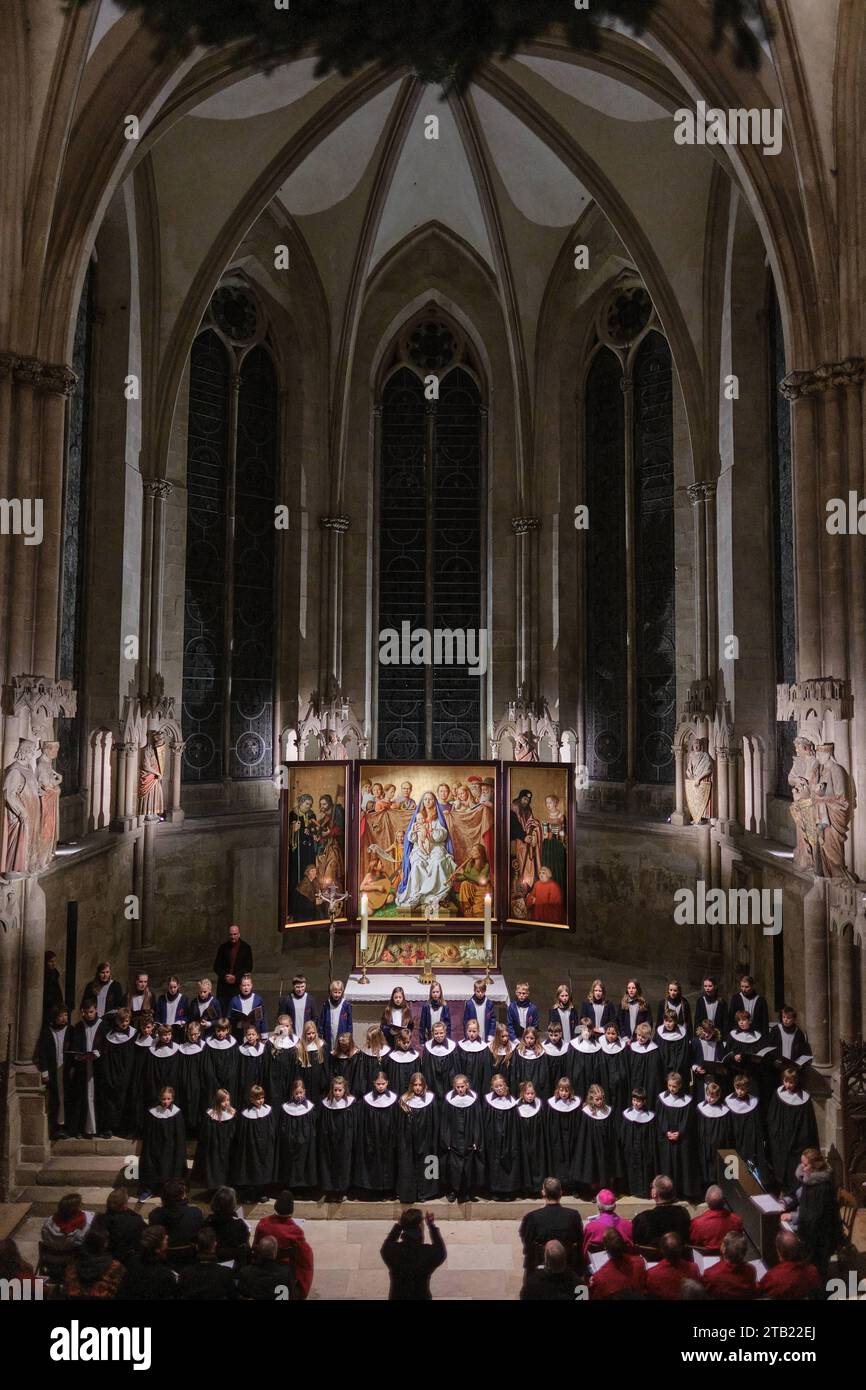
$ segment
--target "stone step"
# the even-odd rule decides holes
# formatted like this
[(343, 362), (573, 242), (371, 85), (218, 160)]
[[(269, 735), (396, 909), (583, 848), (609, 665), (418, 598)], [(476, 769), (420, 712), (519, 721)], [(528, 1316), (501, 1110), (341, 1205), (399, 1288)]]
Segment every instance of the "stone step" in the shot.
[(124, 1156), (114, 1155), (84, 1154), (53, 1157), (39, 1172), (36, 1180), (38, 1184), (55, 1186), (65, 1183), (73, 1190), (77, 1190), (82, 1186), (111, 1188), (122, 1182), (129, 1183), (135, 1180), (131, 1177), (124, 1177), (125, 1164)]
[(122, 1137), (109, 1139), (62, 1139), (53, 1141), (51, 1146), (52, 1156), (109, 1155), (125, 1156), (139, 1151), (140, 1141)]

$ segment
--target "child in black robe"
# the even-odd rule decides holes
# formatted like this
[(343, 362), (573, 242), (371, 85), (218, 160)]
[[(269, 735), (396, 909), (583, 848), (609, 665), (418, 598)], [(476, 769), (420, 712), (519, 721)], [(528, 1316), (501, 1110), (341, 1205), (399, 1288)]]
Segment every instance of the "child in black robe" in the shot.
[(400, 1098), (398, 1115), (397, 1188), (398, 1200), (405, 1205), (434, 1200), (440, 1193), (439, 1164), (439, 1134), (440, 1108), (433, 1091), (429, 1089), (423, 1073), (416, 1071), (410, 1078), (408, 1087)]
[(579, 1113), (577, 1130), (576, 1172), (579, 1185), (594, 1192), (602, 1188), (616, 1188), (620, 1165), (617, 1149), (617, 1123), (615, 1115), (602, 1087), (593, 1083), (588, 1090), (583, 1107)]
[(731, 1144), (743, 1160), (753, 1168), (762, 1184), (769, 1180), (765, 1149), (765, 1132), (758, 1099), (751, 1094), (749, 1077), (744, 1072), (734, 1076), (733, 1093), (727, 1097), (725, 1103), (731, 1114)]
[(237, 1117), (238, 1124), (231, 1164), (231, 1184), (250, 1201), (265, 1201), (269, 1190), (275, 1183), (276, 1149), (276, 1118), (272, 1107), (266, 1103), (264, 1088), (259, 1085), (252, 1085), (249, 1095), (249, 1103)]
[(651, 1108), (655, 1109), (655, 1099), (661, 1091), (664, 1083), (660, 1052), (657, 1044), (652, 1038), (652, 1028), (647, 1022), (637, 1025), (635, 1039), (629, 1046), (629, 1082), (632, 1089), (637, 1087), (645, 1091)]
[(330, 1076), (341, 1075), (347, 1082), (349, 1090), (358, 1100), (364, 1095), (360, 1088), (363, 1071), (361, 1049), (357, 1046), (351, 1033), (346, 1032), (338, 1035), (330, 1059)]
[(327, 1199), (342, 1202), (351, 1184), (358, 1122), (358, 1101), (349, 1093), (344, 1077), (333, 1077), (327, 1095), (322, 1101), (318, 1119), (318, 1146), (319, 1184)]
[(566, 1076), (557, 1082), (553, 1095), (547, 1103), (545, 1118), (546, 1144), (548, 1159), (548, 1176), (557, 1177), (565, 1190), (572, 1191), (577, 1183), (576, 1160), (576, 1151), (581, 1099), (575, 1092), (571, 1082)]
[(659, 1049), (661, 1065), (665, 1076), (675, 1071), (681, 1078), (684, 1090), (688, 1090), (691, 1077), (691, 1052), (689, 1035), (685, 1026), (678, 1020), (674, 1011), (666, 1011), (661, 1025), (657, 1030), (655, 1040)]
[(137, 1035), (130, 1022), (130, 1009), (121, 1006), (114, 1013), (113, 1026), (103, 1037), (96, 1073), (97, 1106), (102, 1134), (107, 1138), (124, 1134), (129, 1091), (135, 1059), (134, 1043)]
[(248, 1096), (253, 1086), (261, 1086), (267, 1097), (265, 1086), (267, 1065), (266, 1048), (255, 1025), (249, 1024), (244, 1028), (243, 1041), (239, 1046), (238, 1093), (240, 1097)]
[(484, 1181), (484, 1144), (481, 1106), (477, 1094), (471, 1091), (466, 1075), (457, 1074), (454, 1078), (453, 1089), (447, 1093), (442, 1109), (440, 1136), (443, 1182), (449, 1202), (468, 1200), (477, 1194)]
[(361, 1050), (355, 1080), (356, 1087), (360, 1089), (360, 1094), (364, 1095), (372, 1089), (375, 1076), (380, 1070), (384, 1070), (391, 1050), (380, 1027), (374, 1025), (367, 1029), (365, 1045)]
[(620, 1115), (628, 1100), (630, 1088), (629, 1073), (629, 1051), (625, 1041), (620, 1038), (618, 1026), (614, 1023), (608, 1023), (605, 1028), (604, 1035), (599, 1041), (601, 1055), (598, 1059), (601, 1085), (616, 1117)]
[(512, 1053), (508, 1076), (509, 1089), (516, 1095), (524, 1081), (529, 1081), (533, 1084), (536, 1094), (544, 1099), (549, 1092), (549, 1064), (537, 1028), (529, 1026), (524, 1031), (520, 1040)]
[(447, 1036), (445, 1023), (441, 1021), (434, 1025), (432, 1037), (423, 1047), (421, 1070), (428, 1085), (438, 1100), (442, 1100), (451, 1088), (453, 1076), (457, 1069), (456, 1063), (457, 1044)]
[(176, 1096), (178, 1092), (178, 1077), (180, 1056), (178, 1046), (173, 1039), (171, 1025), (161, 1024), (156, 1027), (156, 1036), (154, 1045), (146, 1056), (144, 1067), (144, 1094), (146, 1106), (151, 1107), (157, 1103), (160, 1093), (165, 1086), (170, 1086)]
[(358, 1127), (356, 1138), (353, 1186), (379, 1197), (390, 1197), (396, 1190), (398, 1114), (398, 1095), (390, 1088), (388, 1075), (381, 1070), (374, 1079), (372, 1090), (367, 1093), (359, 1104)]
[(187, 1178), (186, 1135), (182, 1113), (174, 1101), (174, 1089), (167, 1085), (162, 1091), (155, 1106), (148, 1108), (144, 1118), (144, 1130), (139, 1165), (140, 1201), (146, 1200), (167, 1182), (177, 1178)]
[(402, 1028), (395, 1033), (395, 1045), (387, 1058), (385, 1067), (391, 1088), (398, 1096), (402, 1096), (409, 1088), (411, 1077), (421, 1068), (421, 1054), (413, 1045), (411, 1031), (407, 1028)]
[[(509, 1035), (507, 1025), (503, 1024), (494, 1024), (493, 1034), (488, 1043), (488, 1055), (489, 1077), (498, 1072), (509, 1079), (511, 1065), (515, 1051)], [(454, 1071), (461, 1072), (459, 1065)]]
[(785, 1195), (792, 1195), (798, 1186), (797, 1169), (802, 1154), (806, 1149), (818, 1148), (818, 1131), (814, 1108), (809, 1092), (802, 1088), (800, 1070), (796, 1067), (787, 1067), (782, 1074), (782, 1084), (771, 1096), (767, 1114), (767, 1142), (771, 1165), (777, 1184)]
[(291, 1098), (292, 1086), (297, 1074), (297, 1041), (292, 1020), (288, 1014), (281, 1014), (267, 1044), (266, 1053), (266, 1092), (274, 1109), (279, 1111), (282, 1105)]
[(65, 1136), (69, 1110), (69, 1076), (65, 1063), (65, 1045), (70, 1031), (68, 1010), (65, 1004), (58, 1004), (52, 1011), (40, 1034), (37, 1050), (37, 1058), (43, 1084), (48, 1088), (48, 1104), (49, 1136), (51, 1140)]
[(205, 1044), (206, 1052), (206, 1090), (212, 1092), (219, 1088), (226, 1089), (232, 1097), (238, 1095), (238, 1071), (239, 1065), (238, 1046), (236, 1040), (231, 1034), (229, 1020), (219, 1019), (214, 1026), (212, 1035), (208, 1037)]
[(491, 1078), (491, 1090), (484, 1098), (483, 1109), (484, 1145), (483, 1149), (486, 1161), (486, 1187), (495, 1200), (511, 1199), (519, 1192), (521, 1179), (517, 1142), (517, 1100), (510, 1095), (508, 1084), (503, 1076), (498, 1073)]
[(657, 1115), (659, 1154), (659, 1173), (671, 1178), (677, 1198), (692, 1198), (701, 1191), (701, 1180), (696, 1151), (696, 1109), (689, 1094), (685, 1091), (680, 1073), (672, 1072), (668, 1075), (666, 1088), (658, 1098)]
[(220, 1087), (215, 1093), (212, 1106), (206, 1110), (201, 1120), (193, 1168), (193, 1177), (206, 1191), (214, 1191), (229, 1184), (232, 1155), (237, 1128), (237, 1116), (228, 1091)]
[(767, 1101), (774, 1088), (776, 1073), (774, 1065), (776, 1049), (768, 1035), (759, 1031), (747, 1010), (742, 1009), (735, 1016), (735, 1026), (729, 1034), (726, 1051), (726, 1060), (732, 1073), (736, 1071), (750, 1076), (752, 1093), (760, 1100)]
[(543, 1044), (543, 1049), (548, 1061), (548, 1068), (543, 1091), (536, 1090), (536, 1095), (545, 1101), (553, 1094), (557, 1081), (567, 1073), (570, 1055), (570, 1042), (564, 1039), (561, 1024), (557, 1018), (548, 1022), (546, 1039)]
[(647, 1097), (643, 1087), (634, 1087), (631, 1093), (630, 1104), (622, 1112), (619, 1135), (620, 1151), (622, 1163), (624, 1192), (634, 1197), (649, 1198), (652, 1181), (659, 1171), (659, 1161), (655, 1112), (647, 1107)]
[(691, 1046), (692, 1080), (692, 1092), (696, 1101), (704, 1099), (706, 1080), (716, 1075), (723, 1064), (726, 1050), (720, 1038), (719, 1031), (708, 1017), (704, 1017), (698, 1025)]
[(704, 1089), (704, 1098), (697, 1103), (697, 1159), (701, 1177), (701, 1190), (718, 1182), (718, 1149), (731, 1149), (732, 1141), (730, 1111), (724, 1103), (721, 1086), (717, 1080), (707, 1080)]
[(601, 1048), (595, 1036), (592, 1020), (588, 1018), (582, 1018), (576, 1035), (571, 1041), (567, 1069), (566, 1073), (571, 1081), (576, 1094), (581, 1097), (585, 1096), (590, 1086), (598, 1081), (601, 1074)]
[(186, 1027), (184, 1040), (179, 1046), (178, 1083), (178, 1103), (183, 1113), (188, 1137), (197, 1137), (203, 1112), (206, 1106), (208, 1093), (207, 1057), (201, 1035), (201, 1024), (192, 1020)]
[(152, 1012), (144, 1010), (139, 1014), (139, 1031), (133, 1045), (134, 1052), (129, 1090), (125, 1109), (124, 1126), (126, 1133), (133, 1137), (139, 1137), (143, 1134), (144, 1116), (147, 1108), (144, 1097), (144, 1072), (146, 1060), (155, 1043), (155, 1020)]
[(308, 1099), (317, 1106), (321, 1103), (328, 1090), (330, 1077), (330, 1061), (324, 1041), (319, 1035), (316, 1023), (309, 1019), (304, 1025), (301, 1038), (297, 1046), (296, 1076), (303, 1081)]
[(489, 1090), (490, 1080), (494, 1070), (493, 1058), (488, 1043), (480, 1037), (480, 1029), (477, 1018), (470, 1018), (467, 1023), (465, 1037), (457, 1046), (457, 1051), (454, 1058), (454, 1074), (465, 1074), (469, 1080), (470, 1089), (483, 1096)]
[(306, 1095), (303, 1080), (295, 1079), (290, 1098), (283, 1102), (280, 1109), (278, 1140), (277, 1179), (279, 1184), (295, 1191), (316, 1189), (318, 1184), (317, 1144), (316, 1139), (317, 1121), (319, 1112)]
[(519, 1192), (525, 1197), (536, 1196), (547, 1173), (547, 1160), (545, 1142), (545, 1108), (542, 1099), (537, 1095), (532, 1081), (523, 1081), (520, 1086), (515, 1125), (520, 1179)]

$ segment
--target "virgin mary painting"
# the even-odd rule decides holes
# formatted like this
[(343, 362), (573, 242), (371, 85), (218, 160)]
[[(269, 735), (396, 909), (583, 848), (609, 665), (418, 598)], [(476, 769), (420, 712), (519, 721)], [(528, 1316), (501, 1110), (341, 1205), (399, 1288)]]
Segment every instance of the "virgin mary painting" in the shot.
[(452, 839), (441, 808), (433, 792), (427, 791), (423, 795), (406, 831), (403, 844), (402, 875), (396, 898), (397, 907), (406, 910), (431, 902), (438, 903), (445, 899), (451, 891), (451, 880), (457, 868), (453, 855)]

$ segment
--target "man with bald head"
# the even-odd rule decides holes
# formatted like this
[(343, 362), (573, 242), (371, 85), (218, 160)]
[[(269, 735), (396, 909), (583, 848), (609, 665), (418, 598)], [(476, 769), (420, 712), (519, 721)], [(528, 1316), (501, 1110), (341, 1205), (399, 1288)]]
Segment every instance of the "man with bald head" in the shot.
[(725, 1236), (730, 1232), (738, 1233), (743, 1230), (741, 1218), (727, 1207), (722, 1189), (717, 1185), (711, 1185), (707, 1190), (705, 1196), (707, 1210), (692, 1219), (687, 1242), (704, 1250), (718, 1251)]
[(797, 1236), (792, 1231), (780, 1230), (776, 1238), (776, 1249), (780, 1261), (768, 1271), (759, 1284), (759, 1296), (772, 1300), (788, 1300), (801, 1301), (816, 1297), (821, 1287), (820, 1277), (816, 1266), (805, 1259), (805, 1253)]
[(223, 1017), (227, 1017), (231, 999), (239, 992), (239, 983), (242, 976), (252, 972), (253, 964), (253, 956), (251, 947), (241, 939), (240, 927), (236, 924), (232, 924), (229, 929), (229, 938), (218, 949), (214, 962), (213, 969), (217, 976), (216, 994), (220, 1004)]

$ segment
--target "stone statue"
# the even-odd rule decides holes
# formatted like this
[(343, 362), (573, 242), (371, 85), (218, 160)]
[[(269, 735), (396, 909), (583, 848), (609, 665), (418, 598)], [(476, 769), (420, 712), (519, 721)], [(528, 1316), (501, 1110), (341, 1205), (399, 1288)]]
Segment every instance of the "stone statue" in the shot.
[(33, 867), (37, 872), (46, 869), (52, 861), (56, 848), (59, 824), (59, 804), (62, 776), (53, 768), (53, 762), (59, 751), (59, 743), (55, 741), (44, 741), (36, 766), (36, 770), (40, 801), (39, 829), (35, 845)]
[(539, 741), (536, 735), (530, 729), (515, 733), (514, 750), (514, 759), (518, 762), (535, 763), (539, 761), (538, 745)]
[(796, 828), (796, 841), (794, 857), (795, 865), (800, 868), (815, 870), (814, 849), (816, 835), (813, 803), (811, 799), (812, 775), (817, 765), (814, 743), (808, 737), (800, 736), (794, 739), (795, 756), (787, 779), (792, 791), (793, 801), (789, 809)]
[(833, 743), (821, 743), (816, 748), (816, 764), (811, 773), (811, 794), (815, 811), (816, 839), (815, 868), (817, 873), (828, 877), (852, 880), (852, 876), (845, 864), (844, 851), (850, 817), (850, 806), (847, 794), (847, 780), (845, 771), (835, 759)]
[(40, 795), (36, 767), (36, 758), (39, 751), (39, 743), (29, 739), (21, 739), (14, 760), (5, 770), (3, 778), (3, 822), (0, 834), (0, 873), (7, 878), (23, 877), (34, 871), (33, 864), (40, 820)]
[(139, 814), (148, 819), (158, 819), (164, 812), (164, 803), (163, 782), (165, 758), (165, 740), (163, 735), (157, 732), (149, 735), (142, 756), (142, 764), (139, 776)]
[(709, 821), (712, 810), (712, 798), (715, 764), (707, 750), (707, 739), (700, 737), (694, 737), (691, 742), (689, 755), (685, 767), (685, 789), (687, 804), (694, 824), (704, 824)]

